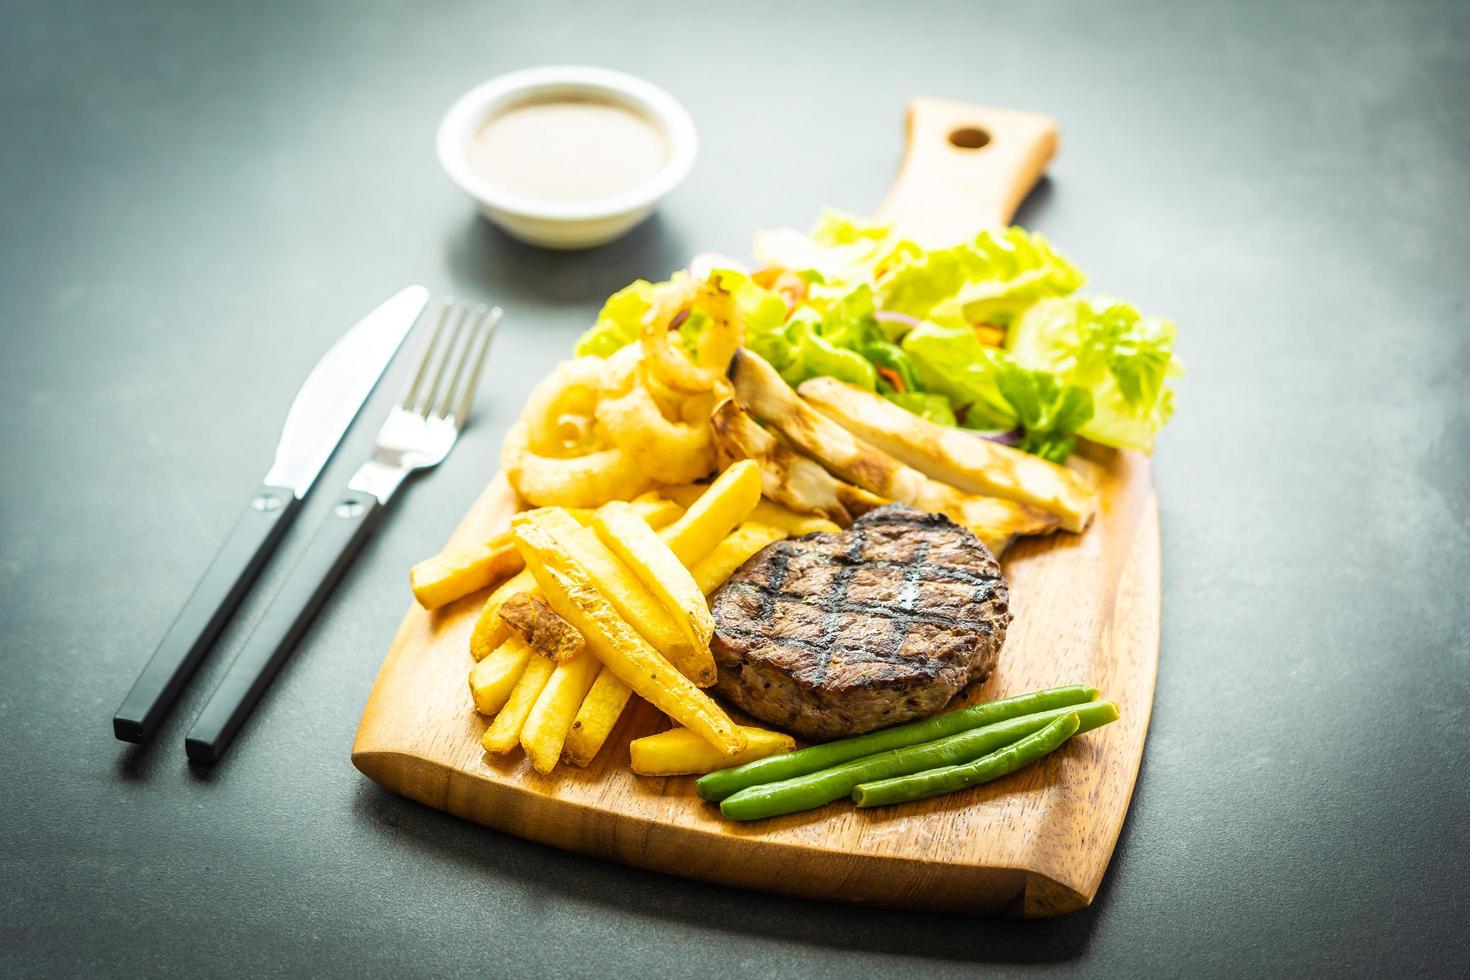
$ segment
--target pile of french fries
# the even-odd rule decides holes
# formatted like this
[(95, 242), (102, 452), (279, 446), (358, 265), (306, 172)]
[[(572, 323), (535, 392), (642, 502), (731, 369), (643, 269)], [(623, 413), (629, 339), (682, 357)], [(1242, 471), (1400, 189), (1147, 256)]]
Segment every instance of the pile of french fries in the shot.
[(584, 511), (548, 506), (518, 513), (508, 534), (484, 544), (443, 553), (416, 566), (411, 575), (415, 595), (426, 608), (435, 608), (484, 588), (488, 578), (509, 575), (490, 594), (471, 633), (469, 686), (476, 711), (491, 719), (481, 741), (487, 752), (503, 754), (520, 747), (535, 769), (548, 774), (562, 761), (586, 767), (603, 748), (634, 693), (662, 711), (679, 727), (635, 742), (633, 770), (650, 775), (705, 772), (791, 749), (790, 737), (736, 724), (703, 690), (717, 679), (709, 642), (714, 628), (706, 598), (761, 547), (789, 536), (838, 529), (830, 521), (790, 511), (761, 497), (761, 473), (754, 461), (741, 461), (725, 469), (711, 484), (671, 487)]

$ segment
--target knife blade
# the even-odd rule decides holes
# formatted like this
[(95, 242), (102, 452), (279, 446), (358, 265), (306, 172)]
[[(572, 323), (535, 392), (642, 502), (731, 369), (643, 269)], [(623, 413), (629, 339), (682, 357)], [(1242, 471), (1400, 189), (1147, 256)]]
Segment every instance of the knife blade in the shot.
[(274, 464), (264, 480), (268, 485), (292, 488), (297, 498), (303, 498), (428, 301), (428, 291), (420, 286), (410, 286), (381, 305), (335, 342), (314, 367), (293, 401), (277, 449)]
[(306, 495), (429, 300), (427, 290), (417, 285), (404, 289), (369, 314), (335, 342), (312, 369), (289, 410), (271, 469), (113, 718), (116, 739), (142, 743), (150, 737), (280, 541)]

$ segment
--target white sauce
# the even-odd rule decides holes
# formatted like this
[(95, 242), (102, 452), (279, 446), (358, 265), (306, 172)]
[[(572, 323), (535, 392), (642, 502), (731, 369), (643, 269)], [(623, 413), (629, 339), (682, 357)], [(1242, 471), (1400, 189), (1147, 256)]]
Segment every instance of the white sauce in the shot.
[(469, 166), (483, 180), (502, 191), (546, 202), (567, 203), (601, 200), (633, 190), (655, 177), (666, 165), (670, 149), (661, 131), (638, 113), (613, 103), (583, 100), (524, 104), (514, 107), (486, 122), (472, 139), (468, 151)]

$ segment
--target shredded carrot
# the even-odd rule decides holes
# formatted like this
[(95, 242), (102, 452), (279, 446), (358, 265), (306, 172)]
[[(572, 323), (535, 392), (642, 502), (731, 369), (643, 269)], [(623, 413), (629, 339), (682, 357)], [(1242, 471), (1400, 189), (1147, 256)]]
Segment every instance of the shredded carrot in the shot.
[(1006, 333), (1005, 329), (991, 324), (981, 323), (974, 326), (977, 338), (984, 344), (995, 347), (1004, 347)]
[(789, 271), (783, 273), (775, 282), (774, 289), (786, 300), (788, 307), (793, 308), (800, 305), (807, 297), (807, 282), (800, 275)]
[(760, 269), (751, 275), (751, 280), (763, 289), (777, 293), (785, 301), (789, 313), (795, 310), (805, 300), (807, 292), (807, 283), (802, 277), (793, 271), (782, 267), (772, 266)]
[(876, 372), (896, 390), (900, 394), (905, 393), (906, 389), (902, 376), (896, 371), (890, 368), (875, 365)]

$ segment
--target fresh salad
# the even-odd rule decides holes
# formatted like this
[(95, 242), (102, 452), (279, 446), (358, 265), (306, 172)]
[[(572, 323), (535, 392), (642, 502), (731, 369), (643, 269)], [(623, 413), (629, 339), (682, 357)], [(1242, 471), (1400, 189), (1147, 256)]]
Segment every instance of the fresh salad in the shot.
[[(982, 232), (966, 243), (930, 250), (895, 234), (891, 227), (827, 210), (809, 234), (787, 229), (757, 234), (755, 270), (726, 259), (703, 257), (665, 283), (635, 282), (611, 296), (576, 347), (576, 354), (607, 357), (638, 339), (640, 322), (660, 290), (685, 278), (717, 275), (745, 315), (746, 345), (771, 363), (792, 386), (814, 377), (831, 376), (877, 393), (929, 420), (969, 429), (1058, 463), (1066, 460), (1079, 436), (1104, 445), (1148, 452), (1173, 410), (1170, 380), (1182, 372), (1173, 352), (1177, 325), (1112, 298), (1078, 294), (1086, 278), (1039, 234), (1016, 227)], [(697, 352), (706, 318), (697, 307), (676, 326), (687, 350)]]

